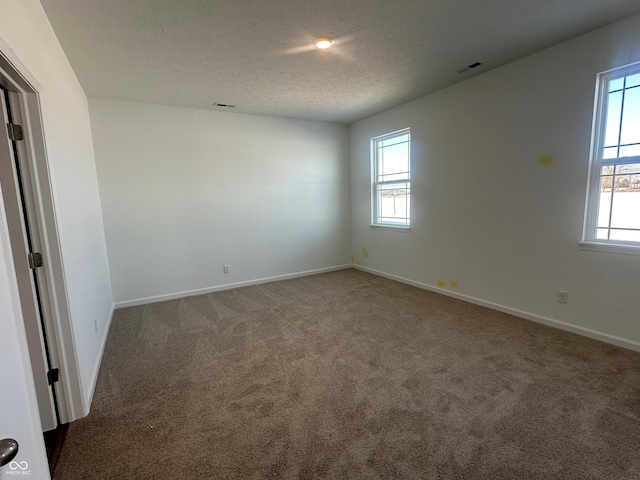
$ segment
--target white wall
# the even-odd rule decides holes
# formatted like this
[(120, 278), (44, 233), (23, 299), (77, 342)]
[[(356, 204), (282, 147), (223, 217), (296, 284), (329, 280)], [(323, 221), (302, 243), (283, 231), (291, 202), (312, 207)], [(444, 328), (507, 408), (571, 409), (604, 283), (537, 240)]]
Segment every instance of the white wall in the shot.
[[(169, 295), (346, 264), (350, 260), (348, 128), (343, 125), (97, 99), (89, 100), (114, 297), (120, 303)], [(230, 265), (230, 273), (223, 274), (223, 264)]]
[[(109, 279), (108, 265), (95, 166), (87, 99), (57, 39), (38, 0), (0, 0), (0, 36), (40, 84), (40, 97), (48, 161), (50, 167), (71, 319), (77, 352), (85, 405), (88, 409), (113, 305)], [(98, 332), (94, 332), (94, 317), (98, 323)]]
[[(550, 319), (570, 324), (566, 328), (588, 329), (621, 339), (626, 346), (640, 347), (640, 257), (580, 250), (579, 246), (583, 220), (596, 73), (640, 59), (640, 16), (636, 16), (351, 125), (352, 248), (357, 264), (435, 288), (440, 280), (447, 282), (445, 290), (524, 312), (539, 320)], [(369, 138), (405, 127), (412, 127), (412, 231), (407, 233), (376, 230), (370, 227), (370, 191)], [(562, 305), (556, 302), (557, 289), (569, 291), (569, 304)], [(541, 155), (553, 155), (555, 162), (545, 167), (537, 161)], [(362, 247), (368, 247), (368, 259), (360, 255)], [(458, 289), (451, 288), (451, 280), (459, 281)]]

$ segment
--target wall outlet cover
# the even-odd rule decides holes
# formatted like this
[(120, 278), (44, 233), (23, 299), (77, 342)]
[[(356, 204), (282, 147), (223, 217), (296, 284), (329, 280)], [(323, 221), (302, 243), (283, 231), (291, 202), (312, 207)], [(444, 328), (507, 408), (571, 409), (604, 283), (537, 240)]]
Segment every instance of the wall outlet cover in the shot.
[(569, 295), (567, 291), (563, 291), (559, 290), (557, 295), (557, 299), (558, 303), (565, 304), (569, 303), (568, 302), (568, 295)]

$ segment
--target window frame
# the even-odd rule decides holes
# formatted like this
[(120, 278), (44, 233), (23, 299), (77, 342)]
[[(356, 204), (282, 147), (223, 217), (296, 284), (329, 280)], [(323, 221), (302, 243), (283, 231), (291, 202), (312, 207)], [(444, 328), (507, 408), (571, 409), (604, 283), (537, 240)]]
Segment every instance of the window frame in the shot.
[[(406, 231), (410, 231), (411, 227), (411, 138), (410, 127), (406, 127), (398, 130), (374, 137), (370, 140), (371, 182), (371, 210), (370, 227), (376, 228)], [(379, 150), (378, 146), (380, 142), (407, 135), (408, 137), (408, 170), (406, 179), (399, 179), (384, 181), (378, 181), (378, 171), (379, 161), (378, 154)], [(408, 192), (409, 203), (406, 216), (406, 224), (393, 222), (378, 221), (379, 217), (379, 205), (377, 199), (378, 187), (382, 185), (389, 185), (401, 183), (406, 185)]]
[[(596, 78), (596, 90), (594, 102), (594, 113), (592, 129), (592, 135), (584, 223), (581, 246), (587, 250), (596, 250), (617, 253), (636, 254), (640, 255), (640, 241), (603, 239), (597, 237), (598, 222), (601, 192), (600, 191), (601, 172), (604, 166), (613, 166), (614, 170), (617, 165), (640, 163), (640, 155), (626, 157), (604, 158), (604, 154), (606, 131), (606, 122), (609, 93), (609, 84), (615, 80), (640, 73), (640, 61), (631, 64), (599, 73)], [(610, 223), (608, 229), (611, 230)]]

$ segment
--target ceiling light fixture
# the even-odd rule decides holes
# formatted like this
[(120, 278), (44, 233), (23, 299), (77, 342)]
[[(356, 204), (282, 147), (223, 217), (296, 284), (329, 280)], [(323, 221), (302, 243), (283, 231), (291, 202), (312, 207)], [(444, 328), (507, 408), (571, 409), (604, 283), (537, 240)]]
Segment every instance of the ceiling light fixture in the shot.
[(334, 44), (334, 40), (332, 38), (328, 37), (321, 37), (316, 40), (315, 44), (317, 48), (322, 49), (326, 49), (330, 47)]

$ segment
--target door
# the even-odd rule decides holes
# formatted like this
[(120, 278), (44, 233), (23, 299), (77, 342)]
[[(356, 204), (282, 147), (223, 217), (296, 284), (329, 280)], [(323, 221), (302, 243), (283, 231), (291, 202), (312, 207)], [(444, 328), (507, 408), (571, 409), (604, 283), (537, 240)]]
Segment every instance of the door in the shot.
[(16, 276), (21, 307), (31, 364), (39, 413), (43, 432), (55, 429), (60, 422), (55, 387), (55, 372), (51, 352), (49, 348), (46, 327), (44, 320), (41, 290), (45, 287), (35, 254), (39, 252), (40, 243), (37, 225), (29, 222), (29, 218), (35, 218), (33, 196), (30, 189), (31, 181), (27, 164), (19, 158), (16, 142), (20, 141), (19, 132), (14, 129), (10, 139), (10, 131), (7, 127), (12, 121), (10, 95), (4, 88), (0, 87), (0, 119), (2, 128), (0, 132), (0, 182)]
[[(2, 390), (0, 397), (0, 439), (10, 438), (16, 440), (19, 445), (17, 455), (12, 462), (0, 468), (0, 479), (22, 478), (49, 479), (49, 473), (43, 437), (40, 426), (38, 409), (32, 378), (28, 348), (21, 314), (21, 310), (9, 241), (4, 205), (0, 201), (0, 383)], [(21, 475), (31, 475), (26, 478)]]

